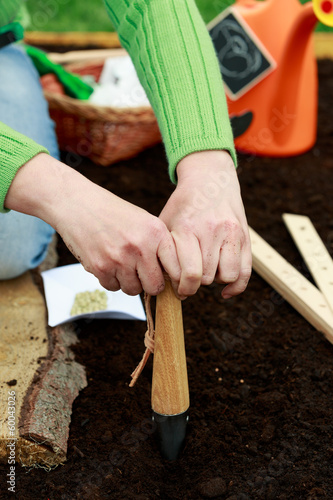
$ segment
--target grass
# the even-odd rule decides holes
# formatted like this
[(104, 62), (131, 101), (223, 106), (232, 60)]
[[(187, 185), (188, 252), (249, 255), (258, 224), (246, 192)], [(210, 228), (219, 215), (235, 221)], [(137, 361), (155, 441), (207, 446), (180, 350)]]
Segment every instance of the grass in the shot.
[[(31, 22), (29, 29), (40, 31), (113, 31), (113, 27), (111, 22), (108, 17), (102, 0), (89, 0), (89, 2), (84, 2), (81, 0), (25, 0), (30, 14)], [(208, 22), (215, 17), (224, 9), (235, 2), (232, 0), (196, 0), (198, 7), (205, 22)], [(316, 29), (322, 31), (332, 31), (332, 29), (319, 23)], [(302, 4), (310, 0), (301, 0)]]
[(86, 2), (81, 0), (27, 0), (26, 3), (30, 16), (31, 22), (29, 28), (30, 30), (45, 31), (113, 31), (113, 27), (105, 8), (103, 0), (90, 0)]

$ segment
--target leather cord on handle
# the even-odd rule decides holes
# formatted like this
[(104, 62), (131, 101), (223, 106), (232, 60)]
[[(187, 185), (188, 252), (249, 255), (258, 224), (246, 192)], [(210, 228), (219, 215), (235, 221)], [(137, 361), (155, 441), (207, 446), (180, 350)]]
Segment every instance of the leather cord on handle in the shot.
[(155, 337), (154, 322), (152, 316), (150, 302), (152, 297), (146, 293), (144, 295), (144, 300), (146, 312), (147, 320), (147, 330), (145, 334), (144, 342), (146, 349), (143, 355), (142, 359), (134, 371), (132, 372), (131, 377), (132, 379), (128, 387), (133, 387), (141, 373), (147, 362), (150, 354), (154, 352), (154, 335)]

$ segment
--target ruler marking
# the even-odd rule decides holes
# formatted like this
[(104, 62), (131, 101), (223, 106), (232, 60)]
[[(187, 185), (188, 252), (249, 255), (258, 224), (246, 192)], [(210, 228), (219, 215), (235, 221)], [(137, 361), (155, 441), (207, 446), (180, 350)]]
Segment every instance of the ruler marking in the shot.
[[(312, 275), (314, 280), (324, 296), (330, 308), (333, 312), (333, 261), (323, 242), (311, 221), (307, 216), (288, 214), (283, 214), (283, 219), (297, 247)], [(305, 232), (311, 235), (311, 241), (303, 236)]]

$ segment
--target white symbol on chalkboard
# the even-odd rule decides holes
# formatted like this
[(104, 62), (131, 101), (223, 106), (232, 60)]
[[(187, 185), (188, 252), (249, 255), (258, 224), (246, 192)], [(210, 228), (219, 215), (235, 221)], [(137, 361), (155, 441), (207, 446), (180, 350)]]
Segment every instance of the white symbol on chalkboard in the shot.
[(220, 32), (227, 42), (219, 51), (218, 54), (221, 70), (223, 74), (234, 78), (241, 79), (245, 78), (252, 73), (254, 73), (259, 69), (262, 62), (262, 56), (250, 42), (249, 38), (244, 35), (244, 30), (235, 21), (226, 21), (224, 25), (221, 27)]
[(226, 92), (231, 99), (237, 99), (246, 92), (258, 83), (276, 67), (276, 63), (264, 46), (242, 17), (232, 7), (222, 12), (222, 14), (212, 21), (208, 26), (209, 31), (218, 57), (221, 72), (226, 88)]

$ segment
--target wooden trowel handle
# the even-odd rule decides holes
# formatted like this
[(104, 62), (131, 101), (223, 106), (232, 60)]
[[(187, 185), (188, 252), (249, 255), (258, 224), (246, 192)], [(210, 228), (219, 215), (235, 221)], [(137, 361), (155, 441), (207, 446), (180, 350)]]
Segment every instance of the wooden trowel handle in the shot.
[(189, 392), (186, 359), (183, 327), (181, 302), (176, 296), (174, 292), (169, 278), (165, 277), (165, 290), (157, 296), (156, 303), (155, 328), (155, 340), (153, 370), (152, 389), (152, 409), (157, 413), (164, 415), (176, 415), (185, 412), (189, 407)]

